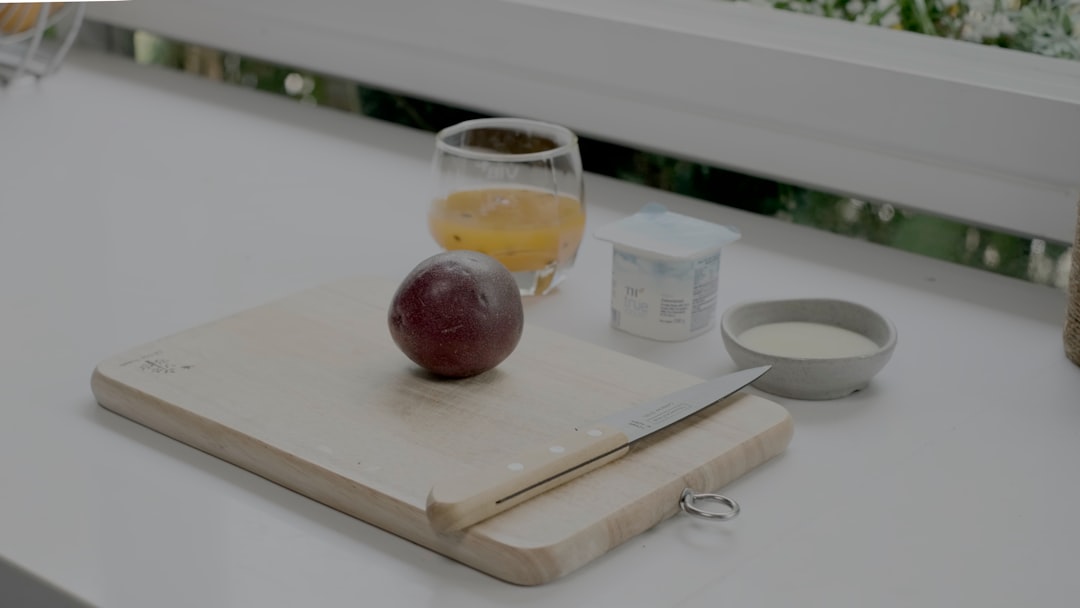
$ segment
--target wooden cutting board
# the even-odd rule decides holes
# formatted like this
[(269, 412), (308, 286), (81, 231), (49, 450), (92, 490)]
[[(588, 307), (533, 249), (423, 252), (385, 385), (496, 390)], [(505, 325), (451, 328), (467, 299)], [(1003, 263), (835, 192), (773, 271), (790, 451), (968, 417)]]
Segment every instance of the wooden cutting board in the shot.
[(527, 324), (516, 351), (496, 369), (467, 380), (439, 380), (418, 369), (395, 346), (388, 335), (386, 312), (396, 284), (385, 279), (357, 278), (313, 289), (162, 339), (104, 361), (93, 371), (92, 390), (99, 403), (108, 409), (343, 512), (506, 581), (524, 585), (542, 584), (568, 573), (675, 513), (682, 490), (714, 491), (787, 448), (794, 428), (788, 412), (777, 404), (745, 392), (636, 444), (626, 457), (461, 532), (437, 534), (426, 520), (425, 500), (433, 483), (465, 472), (640, 401), (693, 384), (700, 379)]

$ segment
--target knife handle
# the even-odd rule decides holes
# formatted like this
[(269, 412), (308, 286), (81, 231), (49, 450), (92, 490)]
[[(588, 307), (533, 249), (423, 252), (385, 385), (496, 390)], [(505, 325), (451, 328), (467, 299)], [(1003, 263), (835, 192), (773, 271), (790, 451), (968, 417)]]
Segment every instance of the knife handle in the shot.
[(624, 433), (610, 426), (593, 424), (566, 434), (546, 443), (459, 478), (435, 484), (429, 493), (426, 510), (429, 521), (437, 531), (444, 532), (458, 530), (483, 520), (593, 470), (626, 454), (629, 449), (629, 439)]

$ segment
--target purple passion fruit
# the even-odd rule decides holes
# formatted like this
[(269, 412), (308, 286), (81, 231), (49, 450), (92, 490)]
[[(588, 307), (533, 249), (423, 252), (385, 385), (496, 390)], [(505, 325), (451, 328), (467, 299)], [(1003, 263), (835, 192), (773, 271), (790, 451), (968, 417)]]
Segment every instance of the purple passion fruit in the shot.
[(420, 262), (405, 278), (393, 296), (388, 316), (389, 330), (394, 341), (404, 354), (421, 367), (437, 375), (450, 378), (464, 378), (474, 376), (494, 368), (511, 354), (519, 342), (524, 326), (524, 315), (521, 297), (513, 276), (500, 262), (485, 254), (467, 250), (454, 250), (435, 255)]

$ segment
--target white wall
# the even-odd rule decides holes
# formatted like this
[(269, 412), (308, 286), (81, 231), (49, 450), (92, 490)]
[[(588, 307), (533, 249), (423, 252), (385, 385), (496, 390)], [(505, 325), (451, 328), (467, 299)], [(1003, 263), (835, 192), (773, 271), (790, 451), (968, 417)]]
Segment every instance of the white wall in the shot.
[(775, 179), (921, 208), (985, 224), (1071, 242), (1080, 187), (1080, 63), (710, 0), (192, 0), (141, 0), (93, 5), (90, 17), (338, 75), (494, 113), (532, 116), (566, 124), (584, 134), (679, 155)]

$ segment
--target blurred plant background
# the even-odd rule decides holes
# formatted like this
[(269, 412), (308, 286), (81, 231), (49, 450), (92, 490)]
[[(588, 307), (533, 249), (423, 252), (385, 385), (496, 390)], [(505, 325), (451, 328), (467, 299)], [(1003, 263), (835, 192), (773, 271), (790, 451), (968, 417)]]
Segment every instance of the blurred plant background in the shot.
[(751, 3), (804, 14), (844, 20), (858, 23), (995, 46), (1062, 59), (1080, 59), (1080, 0), (743, 0)]
[[(1070, 244), (1005, 233), (903, 208), (884, 201), (863, 200), (730, 171), (671, 156), (582, 137), (580, 143), (585, 169), (592, 172), (940, 259), (1062, 289), (1067, 288), (1071, 257)], [(1080, 7), (1080, 0), (744, 0), (778, 9), (988, 44), (1065, 59), (1080, 59)], [(104, 26), (106, 45), (113, 51), (128, 54), (140, 63), (157, 65), (289, 97), (301, 102), (368, 116), (431, 132), (483, 114), (360, 84), (326, 75), (167, 39), (145, 32)]]

